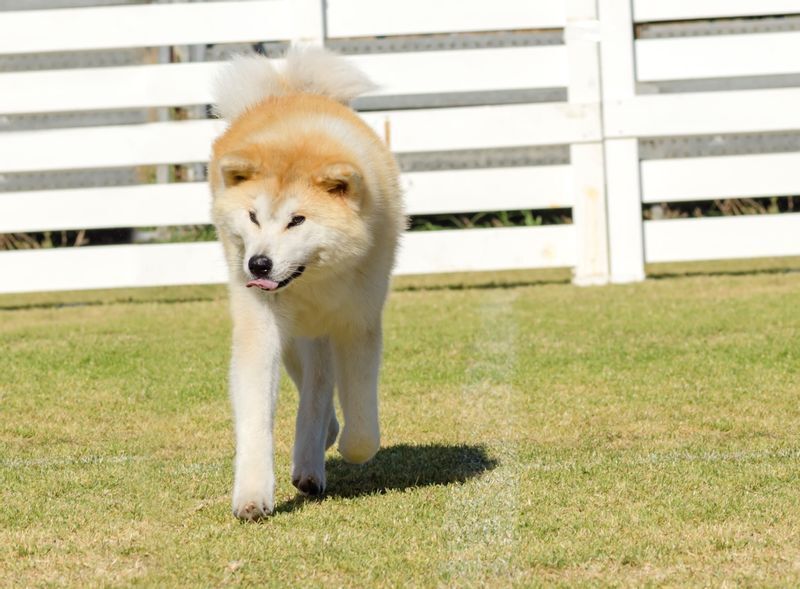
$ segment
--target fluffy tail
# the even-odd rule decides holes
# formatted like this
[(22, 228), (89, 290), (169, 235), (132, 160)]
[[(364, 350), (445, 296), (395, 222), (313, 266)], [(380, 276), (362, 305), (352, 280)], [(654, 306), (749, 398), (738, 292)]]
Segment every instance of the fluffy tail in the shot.
[(358, 69), (339, 55), (318, 47), (291, 48), (286, 56), (284, 68), (279, 73), (271, 60), (260, 55), (238, 56), (225, 66), (215, 81), (214, 90), (214, 112), (218, 117), (231, 121), (268, 97), (299, 93), (323, 95), (346, 104), (357, 96), (377, 87)]

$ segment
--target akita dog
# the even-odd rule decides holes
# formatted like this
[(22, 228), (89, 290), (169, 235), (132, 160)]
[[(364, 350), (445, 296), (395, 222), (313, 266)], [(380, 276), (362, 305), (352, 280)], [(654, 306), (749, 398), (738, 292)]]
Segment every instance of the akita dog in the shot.
[(379, 450), (378, 378), (382, 346), (381, 318), (398, 241), (405, 224), (397, 166), (386, 144), (346, 105), (356, 96), (373, 88), (372, 83), (345, 59), (322, 49), (290, 50), (281, 71), (262, 56), (238, 57), (225, 67), (216, 83), (216, 113), (230, 124), (215, 142), (209, 168), (213, 219), (228, 262), (233, 338), (230, 384), (236, 435), (235, 475), (232, 504), (236, 517), (251, 520), (270, 514), (274, 508), (273, 425), (281, 359), (300, 393), (291, 479), (301, 494), (318, 495), (326, 488), (324, 454), (340, 434), (332, 397), (336, 385), (344, 421), (338, 447), (343, 459), (354, 464), (368, 461)]

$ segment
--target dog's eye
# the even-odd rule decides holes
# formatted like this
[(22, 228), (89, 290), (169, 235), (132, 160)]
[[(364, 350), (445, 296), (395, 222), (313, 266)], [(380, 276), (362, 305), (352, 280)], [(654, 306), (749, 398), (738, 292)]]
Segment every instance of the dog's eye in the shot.
[(260, 227), (260, 224), (257, 219), (255, 211), (249, 211), (249, 217), (252, 222), (256, 225)]
[(301, 224), (305, 221), (305, 217), (304, 216), (296, 215), (298, 216), (293, 216), (290, 222), (287, 226), (287, 229), (297, 226)]

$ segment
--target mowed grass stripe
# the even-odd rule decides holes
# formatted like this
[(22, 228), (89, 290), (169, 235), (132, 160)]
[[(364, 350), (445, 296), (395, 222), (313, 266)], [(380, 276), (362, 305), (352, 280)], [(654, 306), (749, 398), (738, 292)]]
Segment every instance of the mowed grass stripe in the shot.
[(447, 504), (444, 523), (449, 546), (449, 557), (444, 564), (442, 580), (446, 583), (461, 585), (472, 582), (514, 578), (519, 514), (518, 503), (519, 483), (517, 442), (503, 433), (516, 431), (519, 409), (515, 405), (517, 393), (509, 383), (516, 363), (517, 327), (514, 321), (513, 304), (520, 292), (511, 290), (485, 298), (475, 310), (478, 321), (471, 342), (471, 363), (466, 372), (459, 405), (458, 426), (466, 440), (487, 451), (492, 466), (478, 478), (453, 489)]

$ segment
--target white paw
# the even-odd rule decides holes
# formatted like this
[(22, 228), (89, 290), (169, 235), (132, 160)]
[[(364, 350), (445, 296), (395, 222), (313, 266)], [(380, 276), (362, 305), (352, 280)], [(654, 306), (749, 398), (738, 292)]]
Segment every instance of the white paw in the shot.
[(344, 460), (349, 463), (356, 464), (362, 464), (368, 461), (376, 454), (380, 447), (380, 435), (377, 430), (373, 432), (365, 431), (353, 433), (346, 424), (340, 438), (338, 449)]
[[(240, 480), (238, 476), (234, 485), (232, 506), (234, 515), (239, 519), (255, 521), (270, 515), (274, 509), (274, 481)], [(249, 477), (241, 477), (246, 480)]]

